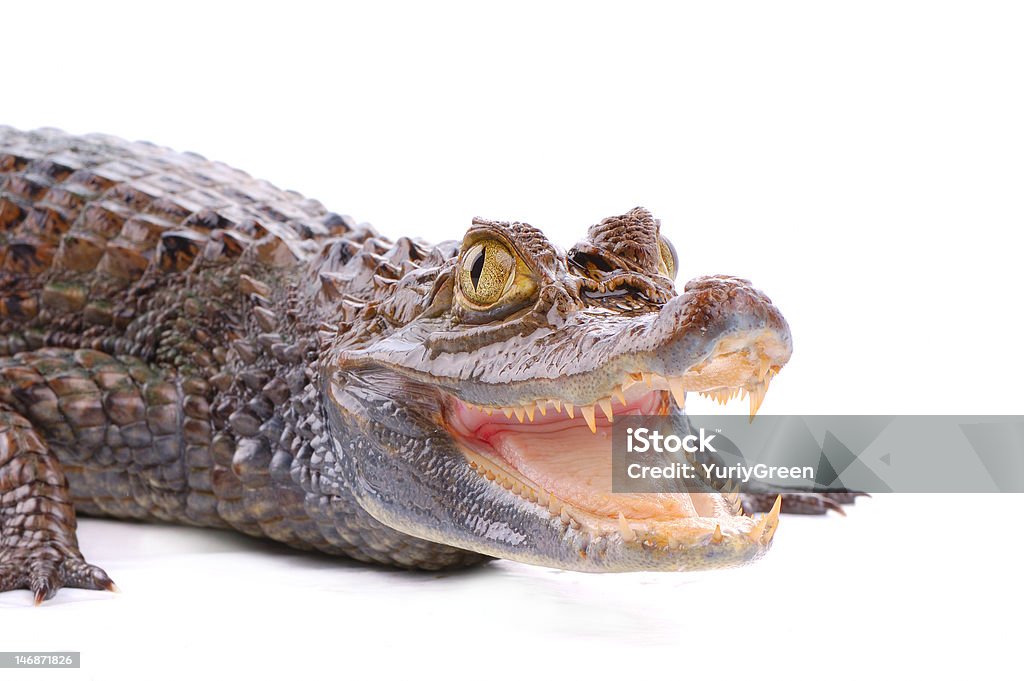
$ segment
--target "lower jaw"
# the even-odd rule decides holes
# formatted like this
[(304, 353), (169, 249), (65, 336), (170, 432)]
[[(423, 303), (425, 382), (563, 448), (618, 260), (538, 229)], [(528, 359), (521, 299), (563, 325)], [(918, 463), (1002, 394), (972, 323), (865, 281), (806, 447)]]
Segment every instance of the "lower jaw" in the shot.
[(508, 505), (519, 518), (534, 518), (539, 522), (527, 520), (508, 521), (514, 528), (519, 522), (534, 528), (529, 541), (512, 545), (475, 538), (462, 544), (463, 548), (500, 558), (552, 568), (595, 573), (651, 571), (664, 572), (699, 571), (743, 566), (758, 560), (768, 552), (778, 521), (778, 506), (759, 518), (739, 514), (716, 517), (682, 517), (638, 520), (597, 515), (581, 509), (537, 488), (500, 462), (463, 447), (462, 451), (474, 472), (504, 492), (515, 502)]

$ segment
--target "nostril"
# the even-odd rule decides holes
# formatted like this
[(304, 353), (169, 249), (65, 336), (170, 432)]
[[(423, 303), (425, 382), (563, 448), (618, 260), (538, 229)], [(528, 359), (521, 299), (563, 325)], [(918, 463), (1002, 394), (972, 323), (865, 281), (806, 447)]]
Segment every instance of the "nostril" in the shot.
[(586, 250), (577, 247), (570, 250), (567, 257), (570, 264), (579, 270), (582, 274), (594, 278), (598, 274), (609, 273), (619, 268), (611, 263), (599, 253), (595, 250), (588, 249)]

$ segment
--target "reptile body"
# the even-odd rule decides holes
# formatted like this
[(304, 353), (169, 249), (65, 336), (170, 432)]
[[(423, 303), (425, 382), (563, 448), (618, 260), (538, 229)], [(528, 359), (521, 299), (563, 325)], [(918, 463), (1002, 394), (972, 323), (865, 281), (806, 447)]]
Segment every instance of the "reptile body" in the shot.
[[(431, 244), (409, 237), (392, 240), (317, 203), (201, 157), (97, 135), (74, 137), (51, 129), (25, 133), (0, 127), (0, 591), (28, 587), (39, 602), (63, 587), (112, 588), (105, 571), (84, 561), (75, 536), (76, 514), (220, 527), (368, 562), (427, 569), (467, 566), (494, 556), (577, 570), (686, 569), (743, 564), (767, 550), (780, 512), (774, 495), (657, 495), (654, 501), (608, 494), (608, 489), (576, 479), (576, 470), (597, 466), (583, 439), (606, 437), (613, 414), (677, 411), (669, 395), (699, 390), (723, 397), (743, 388), (755, 410), (770, 380), (791, 356), (790, 328), (768, 299), (743, 279), (722, 276), (695, 278), (678, 294), (673, 285), (677, 257), (651, 214), (639, 208), (591, 227), (585, 239), (565, 253), (527, 223), (475, 220), (462, 240)], [(844, 497), (787, 496), (783, 510), (822, 513)], [(773, 509), (758, 521), (747, 514)]]

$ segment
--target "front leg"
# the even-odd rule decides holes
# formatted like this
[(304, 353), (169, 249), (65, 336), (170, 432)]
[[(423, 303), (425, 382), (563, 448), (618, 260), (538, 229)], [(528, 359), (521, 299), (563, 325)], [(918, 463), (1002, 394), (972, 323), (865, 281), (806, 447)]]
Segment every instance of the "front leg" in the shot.
[[(84, 562), (76, 540), (76, 511), (120, 517), (173, 519), (181, 515), (189, 500), (181, 431), (192, 423), (184, 414), (178, 387), (133, 358), (118, 359), (93, 350), (43, 349), (0, 359), (0, 578), (0, 591), (29, 587), (35, 594), (37, 602), (50, 598), (62, 586), (109, 589), (113, 584), (104, 572)], [(188, 431), (203, 434), (208, 431), (192, 427)]]
[(79, 549), (76, 534), (76, 518), (67, 483), (61, 464), (29, 421), (5, 407), (0, 407), (0, 592), (22, 588), (32, 590), (36, 604), (53, 597), (61, 586), (103, 590), (116, 590), (113, 582), (103, 570), (86, 562)]

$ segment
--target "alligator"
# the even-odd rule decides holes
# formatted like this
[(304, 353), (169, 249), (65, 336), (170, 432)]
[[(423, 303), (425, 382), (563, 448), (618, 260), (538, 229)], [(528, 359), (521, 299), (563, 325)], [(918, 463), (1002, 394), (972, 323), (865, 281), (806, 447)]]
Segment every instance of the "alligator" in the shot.
[(851, 500), (847, 494), (701, 492), (692, 494), (612, 494), (609, 485), (607, 440), (611, 422), (621, 414), (683, 414), (686, 392), (699, 391), (724, 401), (740, 392), (749, 396), (752, 415), (792, 351), (790, 328), (771, 300), (741, 277), (704, 275), (675, 290), (678, 254), (651, 213), (641, 207), (592, 225), (583, 240), (564, 252), (528, 223), (474, 219), (460, 241), (391, 240), (319, 203), (195, 154), (99, 135), (73, 136), (49, 128), (26, 133), (0, 126), (0, 589), (30, 589), (37, 605), (64, 587), (116, 590), (106, 571), (85, 561), (76, 538), (76, 514), (233, 529), (289, 545), (379, 564), (431, 570), (469, 566), (495, 557), (577, 571), (686, 570), (740, 565), (759, 558), (771, 545), (780, 512), (823, 513)]

